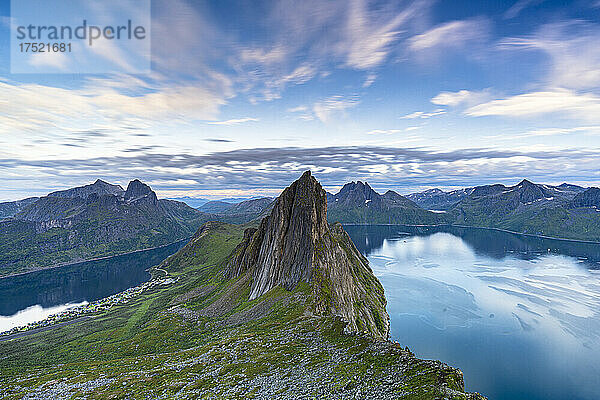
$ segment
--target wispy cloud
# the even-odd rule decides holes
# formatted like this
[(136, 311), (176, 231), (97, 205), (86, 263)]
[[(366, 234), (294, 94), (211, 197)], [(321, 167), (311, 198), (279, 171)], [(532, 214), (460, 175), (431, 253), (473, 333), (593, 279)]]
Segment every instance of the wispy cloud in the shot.
[(399, 117), (402, 119), (427, 119), (436, 116), (442, 115), (446, 113), (447, 112), (443, 109), (436, 109), (435, 111), (429, 112), (418, 111)]
[(375, 130), (372, 130), (367, 132), (366, 134), (369, 135), (378, 135), (382, 134), (387, 135), (394, 134), (402, 132), (402, 130), (400, 129), (392, 129), (384, 130), (379, 129)]
[(377, 75), (375, 74), (368, 74), (362, 86), (364, 88), (370, 87), (375, 81), (377, 77)]
[(452, 21), (437, 26), (424, 33), (414, 36), (409, 41), (409, 46), (412, 51), (423, 51), (437, 48), (460, 47), (477, 43), (487, 39), (489, 29), (487, 20), (480, 18), (477, 19)]
[(433, 104), (454, 107), (461, 105), (465, 105), (470, 106), (481, 103), (485, 101), (489, 100), (490, 95), (488, 91), (475, 91), (462, 90), (455, 92), (442, 92), (430, 100)]
[(305, 112), (309, 109), (305, 106), (298, 106), (296, 107), (295, 107), (287, 109), (287, 111), (291, 113), (301, 112)]
[(207, 122), (208, 124), (217, 125), (223, 125), (228, 126), (242, 124), (248, 122), (254, 122), (259, 121), (259, 118), (246, 117), (244, 118), (232, 119), (221, 121), (211, 121)]
[[(183, 153), (177, 155), (143, 151), (126, 156), (71, 159), (50, 158), (27, 161), (4, 158), (0, 160), (5, 182), (11, 182), (0, 189), (0, 198), (15, 197), (14, 191), (25, 194), (41, 194), (57, 188), (92, 182), (99, 177), (125, 184), (130, 179), (135, 178), (155, 182), (158, 190), (171, 188), (175, 183), (180, 189), (195, 190), (260, 190), (285, 187), (304, 170), (311, 169), (325, 185), (339, 185), (351, 180), (362, 179), (381, 187), (407, 187), (419, 184), (468, 186), (506, 181), (516, 181), (516, 177), (527, 177), (541, 182), (589, 180), (594, 177), (600, 180), (597, 171), (598, 150), (547, 150), (543, 149), (526, 151), (477, 149), (447, 151), (369, 146), (311, 148), (255, 148), (213, 153), (201, 156)], [(30, 187), (36, 187), (36, 193), (31, 192)], [(26, 170), (28, 174), (20, 175)]]
[(359, 104), (359, 100), (355, 97), (344, 97), (339, 95), (337, 96), (333, 96), (318, 102), (314, 104), (313, 111), (316, 117), (323, 122), (328, 122), (333, 115), (339, 114), (350, 108), (354, 107)]
[(550, 57), (551, 63), (550, 72), (546, 78), (547, 84), (552, 87), (561, 87), (573, 89), (588, 89), (600, 87), (600, 46), (596, 45), (600, 42), (600, 26), (579, 21), (568, 21), (564, 22), (554, 23), (544, 25), (533, 35), (525, 37), (507, 38), (502, 40), (499, 45), (501, 49), (518, 49), (542, 51)]
[(526, 9), (528, 7), (537, 5), (542, 3), (546, 0), (517, 0), (504, 14), (504, 19), (511, 19), (516, 17), (520, 14), (522, 10)]
[(466, 115), (473, 116), (498, 116), (521, 117), (535, 116), (552, 113), (557, 113), (576, 118), (593, 121), (600, 121), (600, 97), (590, 93), (581, 94), (567, 89), (556, 89), (554, 90), (534, 92), (514, 96), (503, 99), (493, 100), (470, 108), (465, 111)]

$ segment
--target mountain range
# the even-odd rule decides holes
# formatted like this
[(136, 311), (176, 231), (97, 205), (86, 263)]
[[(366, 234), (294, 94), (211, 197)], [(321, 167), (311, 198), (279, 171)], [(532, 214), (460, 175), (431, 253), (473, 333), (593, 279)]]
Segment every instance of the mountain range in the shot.
[(194, 235), (186, 246), (151, 271), (155, 279), (142, 294), (107, 310), (8, 341), (0, 342), (0, 390), (9, 397), (56, 398), (61, 394), (86, 393), (98, 398), (242, 398), (284, 399), (337, 398), (483, 400), (480, 394), (465, 393), (462, 372), (438, 361), (417, 359), (408, 349), (388, 340), (390, 327), (383, 287), (340, 224), (328, 224), (327, 219), (327, 195), (310, 172), (306, 172), (277, 198), (263, 219), (243, 226), (208, 221)]
[(22, 206), (9, 218), (0, 221), (0, 275), (29, 271), (57, 264), (104, 256), (163, 245), (191, 236), (208, 217), (183, 203), (164, 199), (159, 200), (151, 188), (138, 180), (131, 181), (126, 189), (98, 180), (92, 184), (52, 193), (33, 200), (28, 199), (27, 204)]
[[(159, 199), (150, 187), (137, 180), (131, 181), (125, 191), (121, 186), (98, 180), (92, 184), (13, 202), (0, 203), (0, 214), (4, 219), (0, 221), (0, 276), (29, 271), (54, 265), (127, 252), (166, 244), (191, 236), (202, 223), (213, 220), (241, 225), (268, 215), (275, 203), (272, 198), (257, 198), (236, 203), (221, 201), (209, 201), (196, 209), (178, 201)], [(404, 196), (390, 190), (382, 194), (377, 193), (368, 183), (359, 181), (345, 184), (337, 194), (325, 193), (328, 209), (327, 218), (330, 223), (358, 224), (457, 225), (496, 228), (522, 233), (580, 240), (600, 241), (600, 189), (582, 187), (565, 183), (557, 186), (537, 184), (524, 180), (513, 186), (498, 184), (479, 186), (446, 192), (436, 188)]]
[(444, 223), (446, 219), (438, 214), (421, 208), (412, 201), (391, 190), (382, 195), (373, 190), (368, 183), (358, 182), (346, 183), (337, 194), (327, 194), (328, 212), (328, 221), (333, 222), (363, 224), (431, 224)]

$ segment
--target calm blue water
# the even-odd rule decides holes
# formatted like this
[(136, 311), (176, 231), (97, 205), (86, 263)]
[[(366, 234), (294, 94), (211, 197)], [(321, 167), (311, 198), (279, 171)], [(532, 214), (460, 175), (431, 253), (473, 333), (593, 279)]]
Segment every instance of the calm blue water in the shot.
[(492, 400), (600, 400), (600, 249), (600, 245), (532, 238), (489, 230), (462, 228), (435, 228), (391, 226), (347, 226), (346, 229), (361, 252), (367, 256), (373, 269), (385, 288), (391, 322), (392, 338), (407, 346), (420, 358), (439, 359), (464, 371), (467, 390), (481, 392)]
[(29, 323), (42, 320), (50, 315), (80, 304), (104, 298), (147, 281), (151, 277), (147, 269), (158, 264), (185, 245), (188, 239), (162, 247), (98, 260), (79, 263), (0, 279), (0, 332)]

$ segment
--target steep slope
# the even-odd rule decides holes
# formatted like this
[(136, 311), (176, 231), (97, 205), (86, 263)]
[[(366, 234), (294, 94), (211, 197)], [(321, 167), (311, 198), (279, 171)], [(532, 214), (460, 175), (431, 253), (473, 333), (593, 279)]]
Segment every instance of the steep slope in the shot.
[(342, 316), (351, 331), (366, 331), (378, 337), (386, 337), (389, 333), (389, 318), (385, 309), (386, 303), (382, 287), (372, 273), (366, 260), (356, 249), (339, 223), (330, 230), (327, 220), (327, 206), (325, 192), (308, 170), (302, 177), (283, 192), (277, 200), (270, 215), (263, 219), (258, 229), (247, 231), (244, 241), (236, 250), (225, 274), (231, 278), (247, 274), (251, 277), (250, 300), (257, 298), (279, 285), (291, 291), (301, 282), (308, 283), (316, 300), (316, 312), (331, 313)]
[(564, 184), (557, 186), (534, 184), (526, 179), (516, 185), (508, 187), (500, 184), (476, 187), (469, 196), (457, 203), (449, 212), (454, 224), (499, 228), (524, 233), (585, 240), (600, 240), (600, 214), (594, 209), (585, 207), (587, 195), (584, 193), (593, 193), (593, 191), (582, 192), (583, 189), (577, 186)]
[(32, 197), (21, 200), (9, 202), (4, 202), (0, 203), (0, 219), (8, 218), (13, 216), (29, 205), (38, 200), (38, 197)]
[(392, 191), (388, 191), (383, 195), (379, 194), (367, 184), (359, 181), (345, 184), (338, 194), (328, 196), (328, 220), (331, 222), (373, 224), (434, 224), (447, 222), (445, 216), (422, 209), (410, 200)]
[[(9, 398), (69, 398), (75, 396), (93, 398), (174, 398), (351, 399), (405, 399), (409, 400), (442, 399), (482, 399), (481, 395), (465, 393), (462, 372), (437, 361), (417, 359), (409, 350), (381, 338), (383, 331), (355, 334), (349, 319), (333, 306), (318, 307), (331, 301), (345, 301), (337, 298), (339, 290), (356, 300), (362, 289), (378, 291), (379, 284), (363, 261), (351, 259), (357, 254), (339, 225), (330, 229), (325, 222), (323, 193), (308, 174), (292, 187), (278, 200), (266, 222), (245, 227), (210, 221), (200, 228), (186, 246), (154, 270), (156, 284), (126, 303), (63, 326), (0, 343), (0, 393)], [(250, 243), (258, 245), (255, 249), (283, 251), (264, 258), (266, 263), (246, 262), (243, 255), (256, 255)], [(254, 277), (266, 270), (276, 273), (255, 286), (268, 291), (251, 298)], [(289, 242), (296, 240), (312, 249), (308, 252)], [(280, 257), (292, 262), (291, 266), (274, 260)], [(295, 217), (302, 219), (307, 225), (294, 222)], [(354, 321), (363, 319), (359, 311)], [(364, 307), (360, 304), (354, 304), (356, 310)], [(383, 295), (374, 292), (375, 300)]]
[(584, 191), (579, 193), (574, 197), (572, 202), (572, 206), (576, 208), (579, 207), (592, 207), (600, 209), (600, 188), (592, 187)]
[(421, 208), (429, 210), (447, 210), (453, 206), (472, 192), (474, 188), (468, 188), (445, 192), (439, 189), (435, 188), (420, 192), (407, 195), (406, 198), (416, 203)]
[(215, 201), (209, 201), (207, 202), (203, 205), (197, 208), (199, 210), (206, 213), (221, 213), (234, 206), (234, 203), (224, 202), (226, 201), (213, 200)]
[(198, 209), (206, 214), (206, 218), (212, 220), (236, 224), (243, 224), (258, 218), (263, 214), (269, 211), (273, 205), (273, 198), (259, 198), (257, 199), (246, 200), (238, 203), (229, 203), (221, 201), (211, 201)]
[(92, 184), (60, 191), (53, 192), (47, 195), (48, 197), (71, 198), (81, 198), (86, 199), (90, 194), (105, 195), (110, 195), (121, 196), (125, 193), (120, 185), (113, 185), (99, 179)]
[(202, 213), (182, 203), (168, 200), (159, 200), (149, 186), (135, 179), (129, 184), (125, 192), (117, 186), (98, 181), (94, 184), (59, 192), (40, 198), (9, 219), (0, 223), (0, 275), (38, 269), (58, 263), (69, 262), (162, 245), (190, 236), (207, 219)]

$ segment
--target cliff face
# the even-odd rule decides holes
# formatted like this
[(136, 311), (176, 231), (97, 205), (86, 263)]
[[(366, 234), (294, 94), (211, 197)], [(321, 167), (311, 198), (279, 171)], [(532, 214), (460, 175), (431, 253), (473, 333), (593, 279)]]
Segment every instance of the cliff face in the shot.
[(292, 291), (301, 281), (310, 284), (316, 312), (339, 314), (347, 323), (347, 330), (355, 332), (367, 332), (377, 337), (386, 338), (389, 333), (389, 318), (385, 308), (386, 302), (382, 286), (372, 272), (366, 259), (360, 254), (339, 223), (331, 228), (327, 222), (327, 204), (325, 191), (308, 170), (279, 196), (269, 216), (263, 219), (258, 229), (247, 230), (243, 241), (232, 254), (226, 270), (228, 277), (235, 277), (246, 273), (252, 276), (250, 299), (256, 299), (278, 285)]

